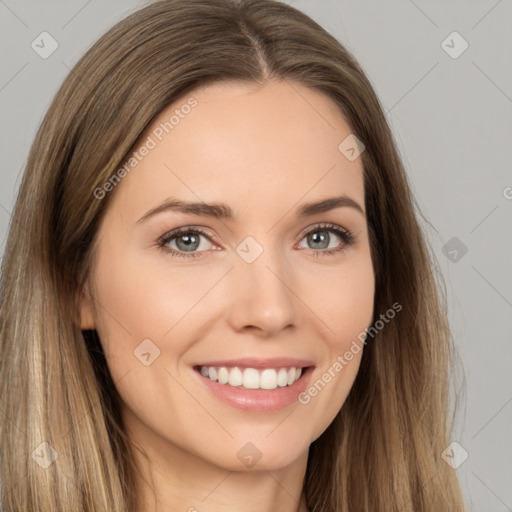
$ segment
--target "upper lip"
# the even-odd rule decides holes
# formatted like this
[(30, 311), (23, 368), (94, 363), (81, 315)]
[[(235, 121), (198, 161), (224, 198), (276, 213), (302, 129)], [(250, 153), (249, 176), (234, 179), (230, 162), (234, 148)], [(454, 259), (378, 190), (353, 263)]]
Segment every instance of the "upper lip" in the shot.
[(303, 368), (315, 365), (311, 360), (286, 357), (268, 358), (245, 357), (243, 358), (224, 360), (217, 360), (198, 363), (196, 366), (217, 367), (238, 367), (261, 368), (275, 368), (288, 367)]

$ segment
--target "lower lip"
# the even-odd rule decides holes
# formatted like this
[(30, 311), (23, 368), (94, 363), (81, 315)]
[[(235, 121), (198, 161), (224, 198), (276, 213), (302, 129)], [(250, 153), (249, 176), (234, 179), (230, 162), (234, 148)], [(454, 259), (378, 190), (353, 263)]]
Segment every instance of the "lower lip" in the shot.
[(291, 385), (283, 387), (278, 387), (272, 390), (265, 390), (261, 389), (253, 390), (242, 388), (233, 387), (228, 384), (221, 384), (208, 378), (203, 376), (198, 370), (193, 370), (200, 380), (213, 395), (222, 401), (236, 408), (253, 412), (270, 412), (282, 409), (298, 401), (298, 397), (306, 388), (314, 367), (308, 367), (302, 371), (301, 377)]

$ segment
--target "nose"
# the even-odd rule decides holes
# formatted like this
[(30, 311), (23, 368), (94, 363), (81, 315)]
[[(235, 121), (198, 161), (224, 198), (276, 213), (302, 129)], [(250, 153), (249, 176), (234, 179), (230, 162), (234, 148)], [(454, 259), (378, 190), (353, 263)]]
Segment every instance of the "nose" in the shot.
[(233, 329), (239, 332), (250, 330), (262, 337), (268, 337), (278, 334), (280, 331), (295, 325), (297, 301), (293, 291), (293, 275), (289, 267), (284, 264), (282, 255), (265, 250), (255, 261), (249, 263), (241, 257), (236, 258), (233, 269), (229, 274), (230, 283), (229, 288), (230, 297), (229, 301), (228, 320)]

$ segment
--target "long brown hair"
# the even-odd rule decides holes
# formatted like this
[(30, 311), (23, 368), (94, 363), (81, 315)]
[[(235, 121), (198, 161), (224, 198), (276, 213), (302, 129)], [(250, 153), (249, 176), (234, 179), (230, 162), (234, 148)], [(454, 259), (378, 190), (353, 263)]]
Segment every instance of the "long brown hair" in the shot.
[[(31, 148), (13, 215), (2, 266), (0, 322), (0, 390), (3, 416), (0, 425), (2, 504), (9, 512), (46, 511), (132, 512), (137, 504), (133, 491), (135, 466), (119, 414), (119, 398), (94, 333), (79, 330), (79, 297), (90, 268), (96, 232), (110, 196), (98, 201), (93, 194), (121, 167), (143, 131), (163, 108), (202, 85), (225, 80), (259, 85), (273, 78), (298, 83), (322, 92), (333, 101), (365, 149), (361, 156), (364, 169), (365, 201), (376, 281), (374, 320), (397, 301), (404, 309), (366, 345), (357, 377), (344, 406), (328, 429), (311, 445), (304, 486), (310, 512), (404, 512), (464, 511), (457, 475), (440, 456), (449, 443), (454, 418), (450, 414), (450, 375), (455, 354), (434, 262), (417, 219), (417, 208), (383, 110), (366, 76), (352, 55), (333, 37), (303, 13), (283, 3), (269, 0), (162, 0), (133, 13), (109, 30), (76, 64), (53, 100)], [(38, 455), (47, 461), (45, 470), (35, 461)]]

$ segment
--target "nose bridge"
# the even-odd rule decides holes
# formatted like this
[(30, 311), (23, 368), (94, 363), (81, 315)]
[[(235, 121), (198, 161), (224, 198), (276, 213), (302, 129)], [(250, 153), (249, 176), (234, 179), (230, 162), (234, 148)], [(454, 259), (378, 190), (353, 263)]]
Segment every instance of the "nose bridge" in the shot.
[(270, 241), (261, 239), (261, 244), (253, 237), (249, 236), (240, 243), (236, 249), (237, 257), (234, 263), (234, 269), (230, 276), (233, 281), (232, 294), (231, 321), (239, 328), (251, 325), (269, 333), (275, 332), (295, 322), (295, 300), (292, 292), (293, 286), (293, 277), (286, 263), (285, 254), (281, 252), (278, 247), (271, 247)]

